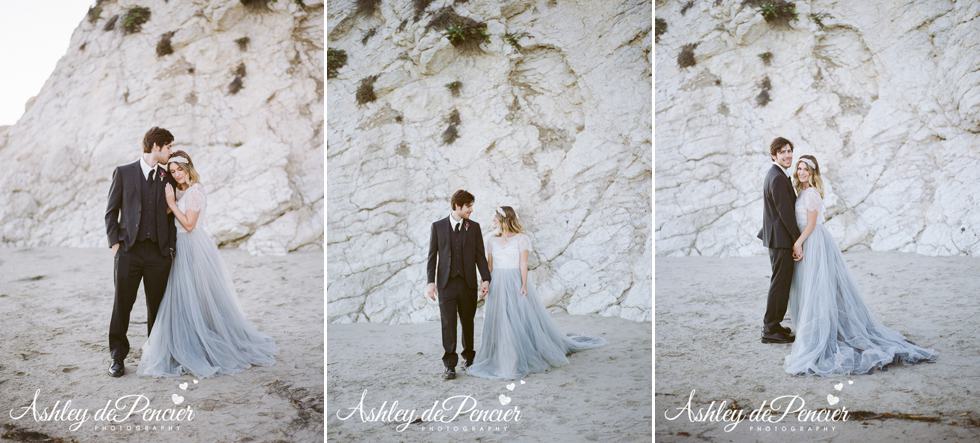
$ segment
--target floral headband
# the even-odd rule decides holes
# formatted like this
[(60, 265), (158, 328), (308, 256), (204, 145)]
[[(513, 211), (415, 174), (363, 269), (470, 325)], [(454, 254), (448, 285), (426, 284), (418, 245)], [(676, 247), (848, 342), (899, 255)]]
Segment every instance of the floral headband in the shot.
[(815, 170), (816, 168), (816, 166), (814, 162), (807, 158), (801, 158), (800, 161), (808, 165), (811, 170)]
[[(498, 206), (495, 211), (500, 217), (504, 218), (508, 217), (507, 216), (503, 208), (503, 206)], [(514, 215), (515, 219), (518, 218), (516, 213), (516, 209), (515, 208), (515, 213)]]
[(176, 156), (169, 159), (168, 163), (176, 163), (187, 164), (190, 162), (184, 157), (180, 156)]

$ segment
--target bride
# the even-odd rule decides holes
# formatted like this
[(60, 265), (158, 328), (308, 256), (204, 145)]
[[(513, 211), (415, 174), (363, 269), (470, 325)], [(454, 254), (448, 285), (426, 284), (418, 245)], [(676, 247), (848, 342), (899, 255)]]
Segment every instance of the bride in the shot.
[(177, 192), (168, 184), (166, 188), (166, 201), (175, 216), (177, 228), (177, 251), (155, 325), (143, 348), (137, 374), (152, 376), (179, 376), (188, 372), (201, 379), (218, 374), (237, 373), (253, 365), (272, 365), (275, 361), (276, 346), (272, 338), (256, 330), (247, 320), (238, 306), (234, 289), (214, 241), (206, 229), (206, 193), (198, 181), (198, 175), (188, 154), (182, 151), (175, 151), (169, 159), (168, 168), (178, 187)]
[(482, 343), (472, 365), (467, 368), (467, 374), (484, 378), (497, 379), (519, 379), (530, 373), (541, 372), (553, 367), (563, 366), (568, 363), (567, 354), (604, 345), (606, 341), (600, 337), (563, 335), (535, 294), (534, 288), (528, 283), (528, 257), (531, 246), (529, 237), (525, 234), (514, 209), (508, 205), (496, 209), (492, 226), (497, 232), (487, 243), (487, 259), (491, 277), (482, 335)]
[(795, 208), (796, 220), (802, 233), (794, 246), (803, 246), (804, 256), (796, 265), (790, 290), (789, 309), (790, 317), (796, 324), (796, 337), (790, 354), (784, 360), (784, 370), (791, 374), (812, 374), (823, 376), (842, 374), (865, 374), (895, 362), (913, 363), (936, 360), (937, 354), (934, 350), (922, 348), (908, 341), (899, 333), (886, 327), (877, 321), (862, 300), (857, 286), (847, 267), (839, 248), (824, 226), (823, 188), (819, 166), (815, 157), (803, 154), (798, 162), (793, 179), (798, 195)]

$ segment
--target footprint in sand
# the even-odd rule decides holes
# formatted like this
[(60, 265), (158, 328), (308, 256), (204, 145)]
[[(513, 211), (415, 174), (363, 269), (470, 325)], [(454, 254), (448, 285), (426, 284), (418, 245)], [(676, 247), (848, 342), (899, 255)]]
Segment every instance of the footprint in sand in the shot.
[(24, 352), (20, 352), (16, 355), (19, 355), (23, 361), (27, 361), (35, 357), (44, 355), (48, 355), (48, 353), (35, 351), (36, 350), (29, 350)]
[(65, 366), (60, 368), (63, 373), (70, 373), (78, 369), (78, 367), (76, 366)]

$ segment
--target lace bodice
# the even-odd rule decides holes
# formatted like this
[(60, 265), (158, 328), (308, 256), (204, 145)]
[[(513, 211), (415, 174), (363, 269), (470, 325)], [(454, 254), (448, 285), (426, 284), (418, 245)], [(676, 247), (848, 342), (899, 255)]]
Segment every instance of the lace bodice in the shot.
[[(177, 206), (181, 211), (185, 213), (190, 210), (200, 211), (195, 226), (195, 230), (201, 229), (205, 229), (206, 196), (205, 192), (200, 184), (195, 184), (183, 191), (176, 190)], [(179, 233), (185, 233), (187, 232), (179, 221), (175, 219), (176, 228)]]
[(520, 259), (521, 251), (525, 250), (530, 251), (530, 238), (524, 234), (517, 234), (509, 238), (501, 236), (491, 236), (486, 247), (493, 260), (493, 265), (494, 269), (515, 269), (520, 267)]
[(807, 212), (813, 210), (817, 210), (818, 214), (816, 220), (817, 224), (824, 224), (824, 214), (825, 210), (823, 200), (818, 191), (814, 188), (810, 187), (802, 191), (796, 200), (795, 207), (795, 215), (798, 226), (801, 231), (806, 227), (807, 221)]

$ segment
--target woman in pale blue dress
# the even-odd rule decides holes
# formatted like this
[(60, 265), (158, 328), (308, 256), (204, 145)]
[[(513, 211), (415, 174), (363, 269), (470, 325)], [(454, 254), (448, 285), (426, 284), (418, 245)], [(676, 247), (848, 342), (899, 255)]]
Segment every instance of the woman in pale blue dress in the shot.
[(493, 227), (499, 232), (490, 238), (486, 247), (491, 276), (490, 286), (485, 311), (481, 345), (472, 365), (466, 369), (467, 374), (489, 379), (519, 379), (528, 374), (543, 371), (568, 364), (567, 354), (604, 345), (606, 341), (602, 338), (562, 334), (537, 296), (533, 286), (528, 284), (528, 257), (531, 246), (529, 237), (523, 233), (514, 208), (503, 206), (496, 210)]
[(219, 374), (234, 374), (255, 365), (271, 365), (275, 362), (276, 346), (272, 338), (256, 330), (247, 320), (238, 305), (234, 288), (214, 241), (206, 229), (206, 193), (198, 181), (198, 176), (188, 155), (182, 151), (176, 151), (170, 158), (168, 168), (179, 188), (176, 192), (168, 185), (166, 191), (168, 205), (175, 216), (177, 227), (176, 252), (168, 282), (151, 335), (143, 345), (141, 358), (137, 371), (138, 375), (159, 376), (178, 376), (188, 373), (202, 379)]
[(934, 350), (920, 347), (910, 342), (902, 335), (878, 322), (864, 303), (855, 282), (837, 245), (824, 225), (823, 189), (819, 166), (814, 156), (805, 155), (798, 161), (794, 181), (798, 194), (796, 202), (796, 217), (801, 233), (796, 246), (802, 245), (803, 258), (796, 263), (790, 291), (788, 311), (796, 327), (796, 335), (791, 352), (784, 360), (784, 370), (790, 374), (811, 374), (821, 376), (852, 374), (866, 374), (896, 362), (911, 363), (935, 361), (937, 354)]

